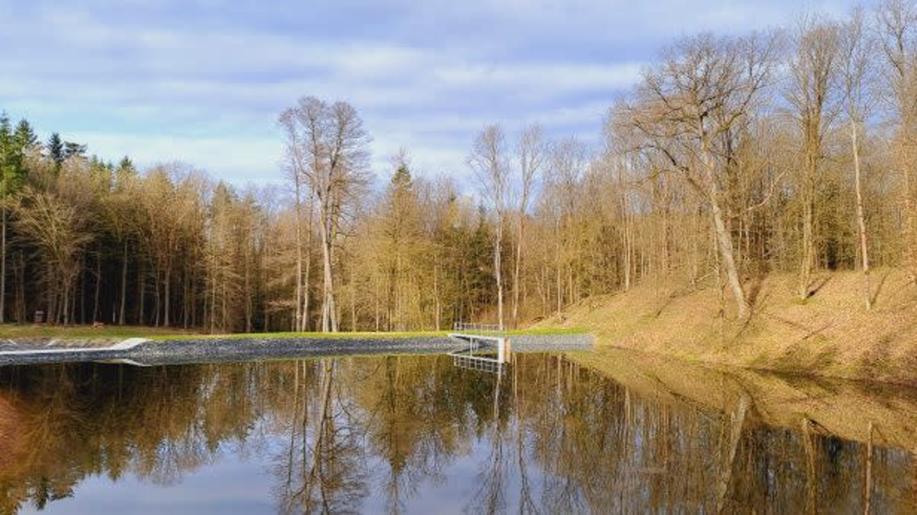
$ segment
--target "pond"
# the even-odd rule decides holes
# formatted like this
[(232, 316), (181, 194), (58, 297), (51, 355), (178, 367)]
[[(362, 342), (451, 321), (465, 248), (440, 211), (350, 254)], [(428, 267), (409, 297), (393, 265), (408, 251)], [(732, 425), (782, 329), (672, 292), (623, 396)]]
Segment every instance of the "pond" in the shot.
[[(257, 513), (344, 512), (469, 513), (770, 512), (862, 513), (867, 506), (874, 513), (914, 513), (917, 472), (910, 442), (891, 444), (838, 437), (817, 420), (781, 425), (769, 404), (740, 394), (720, 407), (669, 388), (664, 395), (635, 385), (572, 354), (514, 354), (511, 363), (495, 370), (473, 370), (444, 355), (411, 355), (148, 367), (93, 363), (0, 368), (0, 513)], [(649, 372), (645, 377), (664, 378), (664, 373)], [(869, 434), (881, 434), (879, 424)]]

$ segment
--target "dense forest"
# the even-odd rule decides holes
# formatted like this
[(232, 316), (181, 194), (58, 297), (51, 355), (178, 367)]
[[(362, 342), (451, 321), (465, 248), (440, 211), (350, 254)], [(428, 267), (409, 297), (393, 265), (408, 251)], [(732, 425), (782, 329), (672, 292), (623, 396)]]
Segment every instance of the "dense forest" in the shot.
[(353, 105), (305, 97), (278, 116), (285, 141), (286, 187), (237, 188), (186, 165), (171, 163), (140, 171), (126, 158), (116, 165), (89, 155), (87, 147), (54, 136), (41, 143), (27, 121), (0, 120), (0, 162), (3, 221), (0, 320), (20, 322), (139, 324), (223, 331), (302, 330), (401, 330), (446, 328), (455, 321), (488, 320), (511, 326), (553, 313), (591, 296), (625, 290), (643, 281), (673, 281), (691, 288), (714, 287), (722, 291), (724, 317), (745, 318), (755, 313), (755, 283), (770, 273), (794, 274), (801, 302), (816, 292), (820, 271), (850, 268), (863, 271), (863, 310), (872, 308), (871, 268), (893, 266), (917, 273), (917, 176), (917, 10), (911, 1), (887, 0), (872, 10), (857, 10), (842, 19), (810, 14), (782, 30), (734, 36), (703, 34), (682, 38), (663, 50), (632, 89), (611, 104), (596, 145), (574, 136), (558, 137), (534, 123), (515, 133), (495, 123), (470, 136), (467, 166), (476, 180), (473, 196), (450, 177), (416, 173), (406, 152), (392, 158), (391, 170), (370, 169), (370, 137)]

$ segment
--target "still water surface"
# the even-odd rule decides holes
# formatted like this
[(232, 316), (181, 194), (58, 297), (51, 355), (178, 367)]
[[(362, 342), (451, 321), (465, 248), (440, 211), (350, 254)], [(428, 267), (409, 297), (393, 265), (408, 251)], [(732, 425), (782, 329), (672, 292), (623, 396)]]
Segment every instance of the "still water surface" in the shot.
[(272, 513), (327, 512), (492, 513), (638, 513), (651, 512), (863, 513), (866, 502), (874, 513), (914, 513), (917, 472), (911, 450), (875, 444), (870, 457), (867, 443), (844, 440), (813, 427), (778, 427), (755, 421), (753, 400), (722, 412), (690, 399), (674, 400), (639, 394), (592, 369), (555, 354), (516, 355), (501, 375), (456, 367), (448, 356), (345, 357), (336, 359), (144, 368), (97, 364), (0, 368), (0, 513)]

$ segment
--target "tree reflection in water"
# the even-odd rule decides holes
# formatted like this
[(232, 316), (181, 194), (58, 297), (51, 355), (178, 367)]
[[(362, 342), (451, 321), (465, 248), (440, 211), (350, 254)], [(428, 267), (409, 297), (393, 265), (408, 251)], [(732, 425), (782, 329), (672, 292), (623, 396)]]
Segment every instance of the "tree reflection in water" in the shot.
[(28, 502), (40, 508), (60, 498), (79, 495), (80, 484), (88, 475), (102, 474), (115, 481), (127, 475), (167, 486), (232, 454), (268, 465), (278, 512), (351, 512), (372, 509), (398, 513), (450, 486), (467, 493), (457, 508), (472, 512), (518, 511), (523, 513), (685, 511), (833, 512), (862, 511), (867, 501), (874, 512), (914, 512), (916, 464), (907, 450), (838, 439), (810, 420), (793, 427), (769, 427), (757, 420), (754, 399), (741, 397), (724, 413), (687, 400), (675, 402), (640, 396), (598, 373), (557, 355), (515, 355), (506, 373), (499, 376), (452, 367), (450, 358), (433, 356), (351, 357), (319, 360), (146, 368), (95, 364), (0, 368), (0, 512), (14, 512)]

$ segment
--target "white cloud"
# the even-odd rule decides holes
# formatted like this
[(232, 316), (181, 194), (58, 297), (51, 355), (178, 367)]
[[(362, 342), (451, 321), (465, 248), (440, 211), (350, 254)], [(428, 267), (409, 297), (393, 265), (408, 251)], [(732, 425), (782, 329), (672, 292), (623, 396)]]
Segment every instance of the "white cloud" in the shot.
[(275, 127), (276, 114), (304, 94), (351, 101), (360, 111), (374, 136), (374, 163), (381, 168), (399, 147), (409, 147), (418, 166), (434, 171), (464, 172), (464, 157), (474, 132), (487, 123), (502, 122), (511, 130), (528, 121), (541, 121), (549, 131), (586, 135), (598, 132), (599, 122), (616, 95), (638, 80), (641, 66), (661, 43), (681, 34), (704, 30), (742, 31), (784, 23), (799, 9), (792, 1), (760, 2), (661, 0), (657, 2), (557, 0), (414, 1), (318, 3), (305, 8), (299, 3), (262, 5), (255, 8), (246, 3), (138, 2), (131, 6), (90, 1), (79, 6), (40, 2), (0, 2), (0, 108), (31, 119), (43, 131), (59, 130), (69, 138), (89, 143), (91, 150), (113, 160), (127, 153), (140, 162), (181, 159), (235, 181), (255, 177), (279, 178), (280, 139)]

